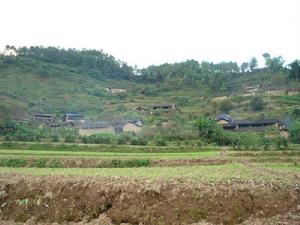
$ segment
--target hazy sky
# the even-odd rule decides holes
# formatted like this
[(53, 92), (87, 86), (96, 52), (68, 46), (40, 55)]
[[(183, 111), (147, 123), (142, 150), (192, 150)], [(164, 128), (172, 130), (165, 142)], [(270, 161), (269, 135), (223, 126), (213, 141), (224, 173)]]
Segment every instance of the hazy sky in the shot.
[(69, 48), (84, 48), (101, 49), (121, 60), (140, 67), (168, 62), (182, 61), (188, 59), (205, 60), (217, 62), (231, 60), (241, 62), (246, 61), (252, 56), (257, 56), (261, 61), (261, 54), (268, 51), (273, 56), (282, 55), (288, 62), (300, 57), (300, 0), (147, 0), (0, 0), (0, 49), (4, 48), (5, 44), (20, 46), (42, 45)]

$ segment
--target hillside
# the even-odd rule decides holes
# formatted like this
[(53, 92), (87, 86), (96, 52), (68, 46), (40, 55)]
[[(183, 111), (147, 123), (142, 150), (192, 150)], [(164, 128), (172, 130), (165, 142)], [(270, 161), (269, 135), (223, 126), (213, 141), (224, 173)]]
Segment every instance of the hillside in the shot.
[[(0, 60), (0, 118), (29, 118), (33, 112), (50, 113), (61, 118), (65, 112), (83, 112), (89, 120), (111, 120), (135, 118), (140, 118), (150, 124), (172, 120), (181, 122), (186, 121), (191, 121), (199, 115), (214, 117), (221, 112), (220, 105), (225, 98), (231, 102), (229, 113), (237, 118), (284, 117), (300, 104), (300, 96), (295, 92), (286, 92), (289, 90), (300, 91), (300, 83), (289, 80), (285, 70), (272, 71), (258, 68), (241, 72), (237, 64), (232, 62), (215, 64), (205, 62), (199, 63), (193, 60), (174, 64), (165, 64), (158, 66), (152, 66), (139, 70), (133, 68), (100, 51), (88, 50), (79, 51), (75, 50), (64, 50), (53, 48), (20, 48), (17, 56), (9, 56), (1, 55)], [(158, 113), (153, 115), (148, 113), (140, 113), (135, 109), (139, 106), (148, 108), (157, 103), (176, 103), (181, 112)], [(261, 89), (256, 93), (263, 98), (265, 106), (262, 111), (253, 111), (250, 106), (250, 100), (254, 97), (243, 94), (246, 87), (260, 85)], [(105, 90), (105, 87), (120, 88), (126, 89), (127, 94), (112, 94)]]

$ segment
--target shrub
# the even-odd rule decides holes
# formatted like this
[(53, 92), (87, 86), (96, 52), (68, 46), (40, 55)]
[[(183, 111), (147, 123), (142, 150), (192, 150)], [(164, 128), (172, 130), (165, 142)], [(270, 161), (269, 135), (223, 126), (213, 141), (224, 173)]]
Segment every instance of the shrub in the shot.
[(81, 142), (85, 144), (88, 144), (88, 137), (86, 136), (81, 136)]
[(53, 168), (63, 168), (64, 166), (63, 165), (59, 160), (55, 159), (51, 161), (50, 161), (48, 165), (48, 167)]
[(6, 159), (2, 158), (4, 159), (0, 159), (0, 166), (5, 167), (23, 167), (27, 165), (28, 164), (28, 160), (24, 159)]
[(33, 167), (44, 168), (46, 167), (47, 160), (45, 159), (37, 159), (33, 161), (32, 165)]
[(113, 141), (114, 137), (110, 134), (99, 134), (95, 135), (92, 135), (87, 137), (87, 143), (100, 144), (109, 144), (113, 143)]
[(181, 106), (186, 106), (190, 105), (190, 99), (188, 97), (182, 96), (177, 96), (176, 98), (175, 96), (176, 105)]
[(264, 107), (264, 103), (262, 97), (259, 96), (255, 96), (255, 97), (251, 99), (250, 103), (251, 107), (254, 111), (261, 111)]
[(59, 136), (57, 135), (53, 135), (51, 138), (52, 142), (59, 142)]
[(126, 160), (122, 160), (114, 159), (113, 161), (112, 159), (110, 166), (113, 167), (118, 168), (135, 167), (146, 167), (150, 166), (151, 163), (149, 159), (140, 159)]
[(264, 137), (262, 140), (262, 144), (264, 148), (264, 150), (269, 150), (270, 147), (272, 143), (272, 140), (269, 138)]
[(295, 121), (292, 125), (289, 130), (291, 137), (292, 142), (297, 143), (299, 144), (300, 142), (300, 121)]
[(288, 147), (288, 139), (284, 137), (280, 136), (279, 136), (275, 138), (274, 141), (277, 147), (277, 149), (280, 149), (281, 145), (283, 147)]
[(67, 135), (65, 138), (65, 142), (68, 143), (75, 143), (75, 141), (76, 137), (72, 135)]
[(163, 139), (158, 139), (156, 140), (155, 141), (156, 145), (159, 146), (167, 146), (167, 142)]
[(223, 141), (223, 130), (221, 126), (219, 125), (214, 121), (204, 117), (201, 117), (196, 120), (195, 125), (197, 126), (199, 134), (200, 137), (209, 141), (219, 143), (217, 144), (221, 144)]
[(144, 146), (148, 144), (148, 140), (147, 140), (143, 138), (139, 137), (140, 138), (136, 138), (132, 140), (131, 141), (131, 145), (140, 145)]
[(230, 111), (233, 107), (232, 103), (231, 101), (227, 99), (228, 100), (223, 100), (219, 105), (219, 110), (223, 112), (227, 112), (226, 113)]

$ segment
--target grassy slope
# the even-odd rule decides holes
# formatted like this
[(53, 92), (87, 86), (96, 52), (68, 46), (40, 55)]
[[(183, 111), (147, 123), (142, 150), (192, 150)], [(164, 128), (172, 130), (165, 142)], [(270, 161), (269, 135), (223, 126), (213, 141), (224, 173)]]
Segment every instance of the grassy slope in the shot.
[[(269, 97), (265, 95), (263, 97), (268, 104), (262, 112), (253, 112), (249, 105), (249, 96), (238, 100), (237, 99), (244, 87), (259, 84), (267, 84), (276, 88), (294, 88), (300, 85), (287, 81), (282, 74), (271, 75), (263, 73), (245, 74), (239, 75), (231, 81), (232, 91), (228, 92), (221, 90), (215, 93), (209, 93), (208, 87), (180, 87), (172, 88), (168, 91), (160, 91), (154, 96), (146, 96), (140, 93), (141, 88), (148, 86), (150, 89), (158, 86), (151, 84), (143, 84), (126, 81), (112, 80), (99, 81), (90, 76), (76, 72), (68, 72), (68, 74), (57, 74), (57, 76), (45, 77), (35, 74), (24, 72), (17, 68), (10, 68), (0, 73), (0, 118), (4, 118), (10, 115), (25, 115), (29, 112), (36, 112), (53, 113), (60, 116), (66, 111), (79, 111), (85, 113), (87, 117), (92, 119), (111, 120), (127, 118), (137, 118), (146, 119), (152, 124), (157, 118), (157, 116), (146, 116), (135, 111), (136, 106), (150, 106), (156, 103), (167, 102), (176, 102), (177, 96), (184, 96), (189, 100), (189, 104), (185, 106), (180, 106), (183, 115), (171, 114), (159, 115), (161, 119), (169, 120), (171, 118), (180, 120), (180, 117), (187, 118), (191, 115), (208, 114), (214, 116), (221, 112), (212, 110), (211, 96), (232, 95), (231, 99), (234, 103), (234, 108), (230, 113), (237, 118), (262, 117), (263, 115), (269, 117), (282, 117), (286, 112), (290, 111), (300, 103), (300, 98), (287, 96)], [(103, 89), (107, 86), (121, 88), (125, 88), (130, 92), (126, 98), (121, 99), (117, 96), (112, 96)], [(63, 68), (64, 73), (69, 70), (63, 65), (55, 65)], [(160, 84), (160, 87), (168, 86), (168, 84)]]

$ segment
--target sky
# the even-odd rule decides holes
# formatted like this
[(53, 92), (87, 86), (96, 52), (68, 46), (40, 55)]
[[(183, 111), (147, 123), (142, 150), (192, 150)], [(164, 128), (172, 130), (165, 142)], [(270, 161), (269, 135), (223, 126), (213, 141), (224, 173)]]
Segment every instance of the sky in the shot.
[(273, 57), (281, 55), (288, 63), (300, 57), (300, 23), (300, 0), (144, 0), (29, 0), (0, 0), (0, 49), (4, 49), (5, 45), (24, 46), (52, 46), (64, 48), (85, 48), (102, 50), (131, 65), (136, 65), (141, 68), (151, 65), (184, 61), (190, 59), (212, 61), (212, 62), (233, 61), (240, 63), (247, 61), (254, 55), (262, 65), (262, 54), (268, 51)]

